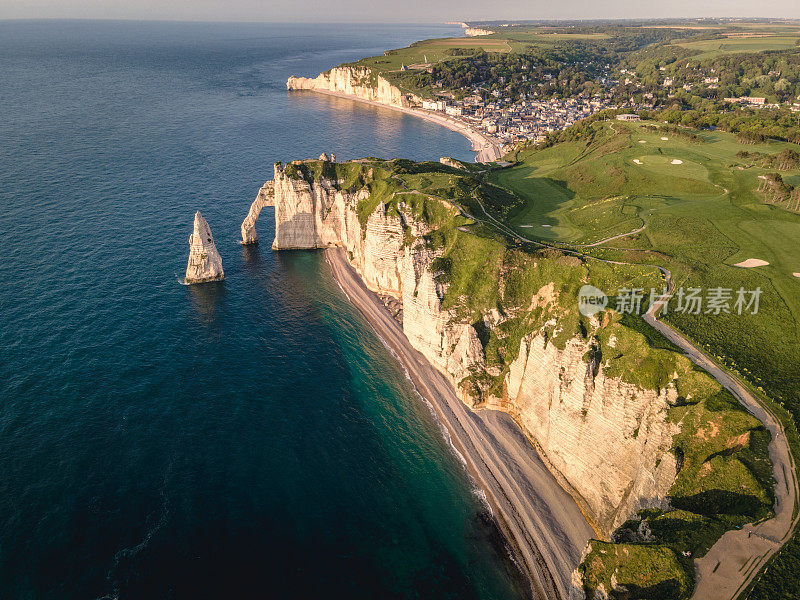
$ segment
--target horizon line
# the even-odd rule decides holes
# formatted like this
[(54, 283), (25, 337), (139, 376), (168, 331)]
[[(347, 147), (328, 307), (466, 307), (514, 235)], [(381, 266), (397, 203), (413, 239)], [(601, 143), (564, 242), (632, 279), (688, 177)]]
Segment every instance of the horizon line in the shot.
[(318, 21), (298, 20), (223, 19), (151, 18), (115, 17), (83, 17), (65, 16), (43, 17), (0, 17), (0, 22), (36, 22), (59, 21), (88, 22), (172, 23), (203, 24), (279, 24), (306, 25), (356, 24), (393, 25), (435, 25), (484, 24), (517, 24), (521, 25), (541, 23), (612, 23), (617, 22), (628, 23), (658, 21), (681, 22), (716, 20), (745, 21), (793, 21), (800, 22), (800, 17), (773, 16), (733, 15), (717, 16), (685, 17), (629, 17), (583, 18), (501, 19), (467, 19), (443, 21), (437, 19), (412, 21), (370, 21), (353, 19), (340, 21), (322, 20)]

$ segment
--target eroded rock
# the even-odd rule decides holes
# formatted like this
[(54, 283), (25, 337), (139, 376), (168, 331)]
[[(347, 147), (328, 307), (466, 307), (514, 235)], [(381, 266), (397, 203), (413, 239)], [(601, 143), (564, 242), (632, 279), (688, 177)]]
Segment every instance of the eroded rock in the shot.
[(193, 232), (189, 237), (190, 251), (184, 282), (191, 284), (218, 281), (224, 279), (222, 260), (217, 250), (208, 223), (198, 210), (195, 215)]

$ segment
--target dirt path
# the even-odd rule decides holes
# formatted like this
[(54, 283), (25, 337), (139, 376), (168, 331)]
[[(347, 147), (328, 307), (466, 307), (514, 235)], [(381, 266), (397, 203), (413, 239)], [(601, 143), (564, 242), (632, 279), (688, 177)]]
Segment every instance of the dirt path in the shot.
[(695, 560), (697, 584), (692, 600), (730, 600), (748, 585), (766, 563), (790, 536), (800, 516), (793, 516), (798, 486), (795, 466), (782, 424), (747, 389), (743, 384), (715, 363), (679, 332), (654, 317), (660, 308), (660, 303), (656, 302), (652, 309), (644, 316), (644, 320), (673, 343), (682, 349), (687, 357), (710, 374), (735, 396), (748, 411), (761, 421), (770, 432), (772, 437), (769, 449), (776, 481), (775, 494), (774, 518), (736, 530), (727, 531), (702, 558)]
[(578, 244), (564, 243), (570, 247), (581, 248), (590, 248), (599, 246), (611, 241), (622, 238), (632, 236), (641, 232), (646, 229), (646, 224), (638, 228), (629, 232), (624, 233), (612, 236), (613, 237), (606, 238), (599, 241), (587, 244)]
[(569, 595), (572, 573), (579, 563), (583, 549), (593, 533), (573, 499), (561, 487), (513, 420), (504, 413), (490, 410), (470, 411), (458, 398), (451, 383), (410, 345), (398, 322), (392, 317), (377, 295), (367, 289), (360, 277), (347, 262), (341, 248), (326, 249), (326, 257), (334, 276), (345, 293), (405, 368), (417, 391), (432, 404), (439, 418), (450, 434), (452, 443), (464, 458), (468, 471), (485, 493), (500, 527), (504, 532), (529, 580), (535, 597), (544, 600), (566, 599)]

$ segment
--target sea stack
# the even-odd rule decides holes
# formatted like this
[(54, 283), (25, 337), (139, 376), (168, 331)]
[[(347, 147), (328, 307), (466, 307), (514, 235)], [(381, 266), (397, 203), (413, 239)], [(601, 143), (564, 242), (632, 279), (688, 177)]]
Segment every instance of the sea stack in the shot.
[(251, 206), (247, 216), (241, 225), (242, 245), (258, 244), (258, 238), (255, 226), (261, 211), (264, 206), (272, 206), (274, 197), (274, 181), (267, 181), (262, 187)]
[(224, 273), (221, 258), (217, 250), (208, 223), (198, 210), (195, 215), (193, 232), (189, 239), (190, 251), (185, 278), (185, 283), (190, 284), (224, 280)]

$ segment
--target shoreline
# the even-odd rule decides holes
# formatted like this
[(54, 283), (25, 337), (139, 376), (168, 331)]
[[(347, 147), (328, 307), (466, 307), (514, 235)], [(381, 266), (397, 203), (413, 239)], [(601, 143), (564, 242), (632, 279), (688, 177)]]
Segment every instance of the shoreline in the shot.
[(402, 112), (440, 125), (458, 133), (465, 137), (471, 142), (473, 151), (478, 152), (474, 160), (479, 163), (493, 162), (501, 159), (502, 153), (498, 144), (466, 125), (442, 115), (421, 109), (404, 107), (365, 99), (351, 94), (319, 89), (291, 90), (295, 92), (313, 92), (355, 101)]
[(430, 402), (449, 434), (453, 445), (463, 457), (467, 471), (485, 494), (498, 525), (510, 545), (522, 573), (528, 580), (532, 597), (543, 600), (568, 599), (572, 586), (572, 573), (581, 561), (583, 550), (594, 533), (574, 500), (559, 484), (513, 419), (503, 412), (487, 409), (473, 411), (463, 404), (450, 382), (410, 345), (398, 322), (393, 318), (377, 295), (366, 288), (360, 276), (347, 261), (341, 248), (325, 249), (325, 257), (333, 276), (350, 302), (355, 306), (405, 369), (417, 392)]

